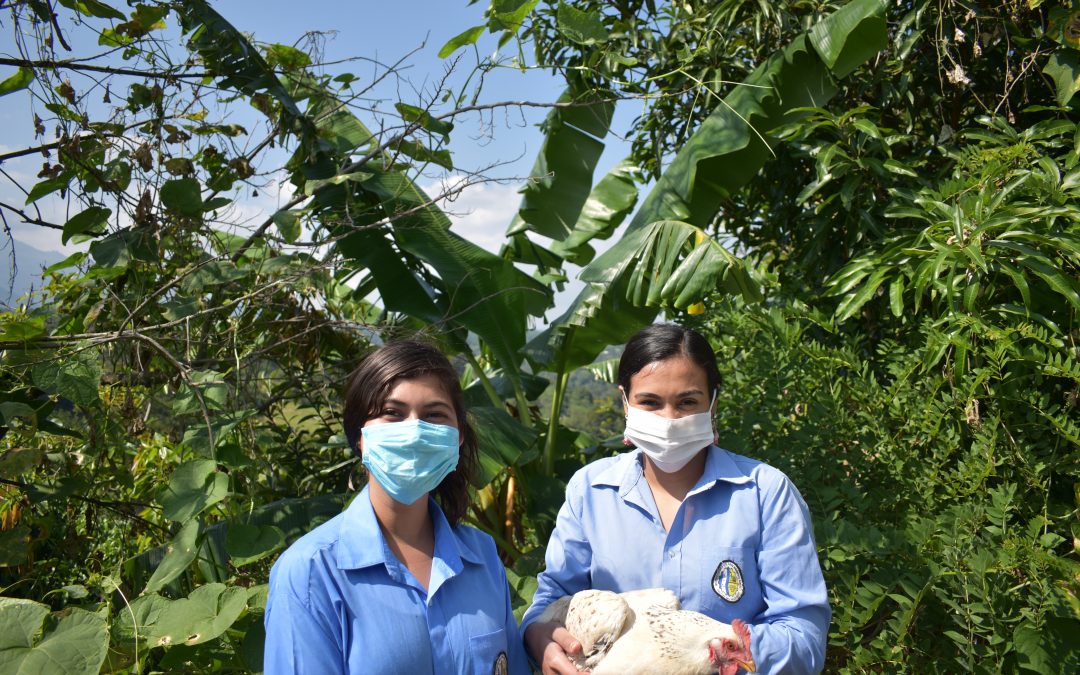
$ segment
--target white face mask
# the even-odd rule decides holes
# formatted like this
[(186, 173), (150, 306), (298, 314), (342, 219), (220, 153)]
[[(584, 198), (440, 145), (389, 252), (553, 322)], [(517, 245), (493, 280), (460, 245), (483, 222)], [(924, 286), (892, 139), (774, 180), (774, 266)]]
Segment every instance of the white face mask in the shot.
[(673, 419), (629, 405), (624, 394), (624, 404), (626, 408), (626, 418), (625, 437), (646, 454), (658, 469), (666, 473), (672, 473), (681, 469), (700, 451), (713, 441), (714, 435), (711, 412), (712, 402), (708, 411)]

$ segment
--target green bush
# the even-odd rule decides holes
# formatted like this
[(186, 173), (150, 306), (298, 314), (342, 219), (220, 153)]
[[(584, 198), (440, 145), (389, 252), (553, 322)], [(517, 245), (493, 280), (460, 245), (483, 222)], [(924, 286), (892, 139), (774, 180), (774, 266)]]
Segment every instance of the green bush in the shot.
[(1076, 443), (1064, 428), (1073, 424), (1063, 409), (1075, 406), (1077, 372), (1043, 375), (1046, 363), (1076, 363), (1063, 346), (1029, 323), (997, 330), (994, 341), (985, 341), (988, 363), (962, 372), (933, 358), (942, 339), (940, 323), (927, 319), (900, 340), (883, 340), (868, 354), (862, 336), (837, 334), (836, 327), (804, 310), (781, 305), (766, 309), (720, 303), (701, 323), (718, 348), (723, 380), (717, 412), (722, 446), (777, 465), (794, 479), (810, 506), (833, 609), (827, 672), (1013, 672), (1023, 668), (1045, 673), (1072, 672), (1080, 663), (1080, 600), (1077, 596), (1080, 483)]

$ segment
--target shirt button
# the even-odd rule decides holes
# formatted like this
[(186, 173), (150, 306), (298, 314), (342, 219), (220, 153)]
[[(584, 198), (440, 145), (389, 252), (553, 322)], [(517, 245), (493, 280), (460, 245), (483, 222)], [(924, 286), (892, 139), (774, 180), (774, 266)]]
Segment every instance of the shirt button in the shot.
[(677, 553), (675, 549), (670, 549), (668, 554), (670, 559), (674, 559), (675, 558)]

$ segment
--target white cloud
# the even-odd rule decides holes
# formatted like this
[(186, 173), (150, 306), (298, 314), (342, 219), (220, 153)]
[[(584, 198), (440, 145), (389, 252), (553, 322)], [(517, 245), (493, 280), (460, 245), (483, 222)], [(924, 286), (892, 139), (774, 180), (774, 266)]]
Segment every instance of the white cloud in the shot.
[(521, 197), (517, 191), (519, 186), (493, 182), (469, 182), (471, 178), (458, 174), (420, 186), (432, 199), (442, 194), (452, 193), (449, 197), (436, 202), (447, 214), (452, 222), (453, 231), (460, 236), (492, 252), (497, 252), (505, 240), (505, 232), (519, 206)]

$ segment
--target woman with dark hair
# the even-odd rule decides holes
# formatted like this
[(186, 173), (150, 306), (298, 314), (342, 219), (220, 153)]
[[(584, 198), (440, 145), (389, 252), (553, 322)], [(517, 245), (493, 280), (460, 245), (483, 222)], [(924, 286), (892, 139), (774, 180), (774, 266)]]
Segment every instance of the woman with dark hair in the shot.
[[(643, 329), (628, 342), (619, 363), (618, 379), (626, 416), (625, 440), (637, 449), (590, 463), (572, 477), (546, 552), (546, 569), (539, 575), (537, 592), (521, 623), (526, 646), (545, 674), (578, 675), (571, 659), (582, 645), (557, 622), (537, 622), (546, 607), (559, 598), (591, 588), (618, 592), (663, 587), (677, 594), (681, 606), (728, 624), (739, 618), (749, 626), (751, 659), (742, 665), (767, 673), (813, 673), (822, 670), (830, 613), (807, 506), (790, 480), (774, 467), (718, 448), (712, 421), (719, 378), (714, 352), (702, 335), (679, 326), (656, 324)], [(707, 664), (714, 656), (703, 643), (702, 658)]]
[(477, 464), (477, 440), (467, 418), (457, 376), (447, 358), (434, 347), (417, 341), (387, 344), (367, 357), (350, 377), (345, 397), (344, 424), (349, 445), (360, 455), (370, 480), (343, 513), (299, 539), (283, 553), (272, 568), (265, 619), (266, 639), (265, 673), (482, 673), (486, 675), (529, 672), (511, 608), (506, 574), (491, 537), (460, 522), (469, 505), (468, 481)]

